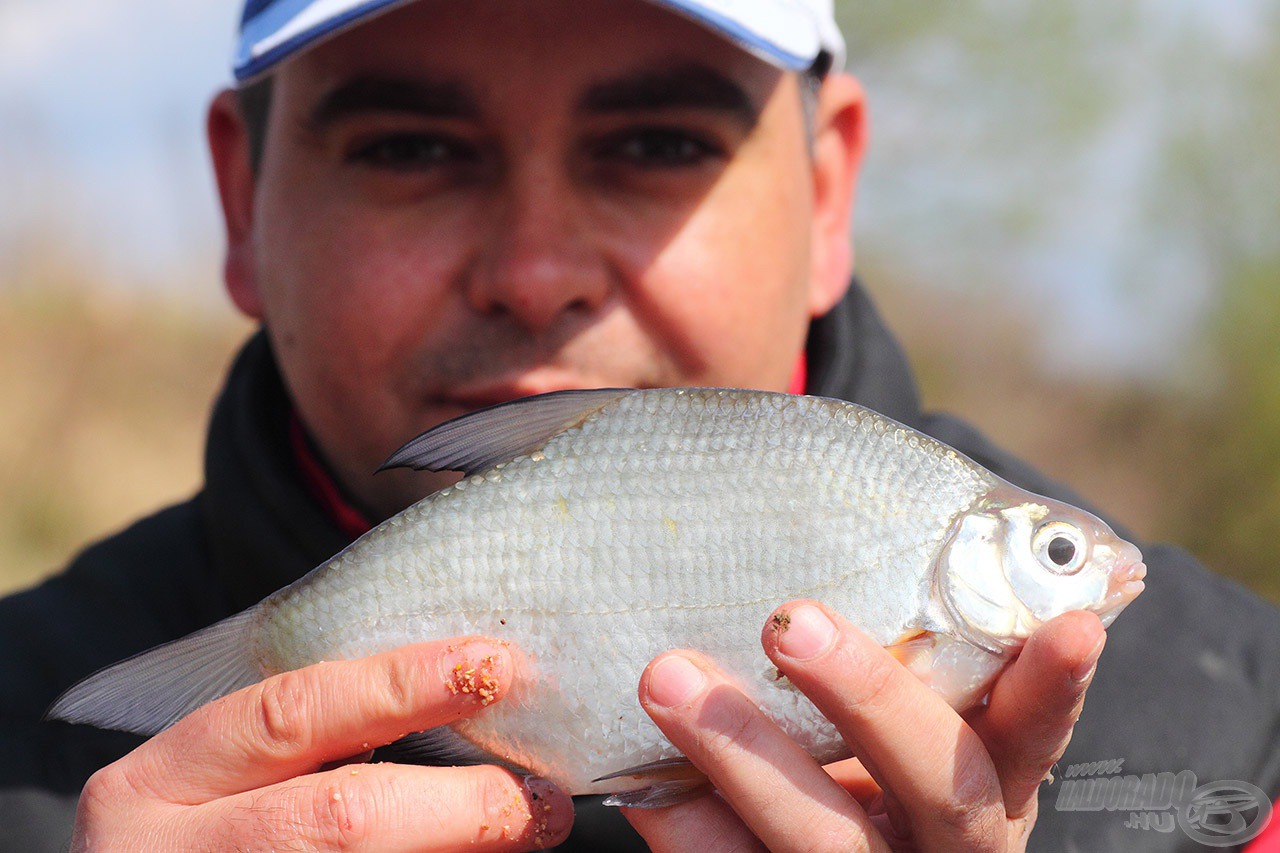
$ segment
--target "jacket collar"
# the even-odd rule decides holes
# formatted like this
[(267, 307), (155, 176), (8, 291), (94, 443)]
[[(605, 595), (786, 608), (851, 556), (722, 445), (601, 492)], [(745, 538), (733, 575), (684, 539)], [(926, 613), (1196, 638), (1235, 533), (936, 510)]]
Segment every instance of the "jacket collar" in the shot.
[(839, 398), (861, 404), (908, 425), (917, 426), (921, 418), (920, 403), (915, 382), (903, 350), (885, 325), (861, 284), (855, 278), (845, 297), (827, 314), (812, 322), (806, 348), (809, 370), (807, 394)]
[(206, 483), (202, 503), (214, 571), (223, 578), (234, 611), (248, 607), (275, 590), (290, 583), (350, 543), (311, 496), (299, 474), (290, 446), (288, 430), (292, 405), (285, 390), (265, 334), (260, 330), (244, 345), (231, 370), (211, 420), (205, 463)]

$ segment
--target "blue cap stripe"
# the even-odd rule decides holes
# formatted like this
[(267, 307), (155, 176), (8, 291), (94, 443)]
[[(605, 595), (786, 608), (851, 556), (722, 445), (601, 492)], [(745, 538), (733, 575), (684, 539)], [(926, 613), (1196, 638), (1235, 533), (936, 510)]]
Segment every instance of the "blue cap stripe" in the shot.
[(264, 10), (261, 14), (242, 26), (240, 42), (235, 59), (234, 74), (238, 82), (248, 79), (296, 51), (301, 47), (387, 6), (407, 1), (405, 0), (369, 0), (355, 5), (346, 11), (325, 20), (315, 27), (301, 32), (257, 57), (253, 57), (253, 46), (273, 35), (313, 2), (313, 0), (279, 0)]
[(262, 13), (268, 7), (278, 0), (246, 0), (245, 7), (240, 19), (239, 26), (243, 27), (245, 23)]
[(240, 28), (239, 39), (235, 60), (235, 66), (238, 70), (253, 59), (252, 51), (255, 45), (277, 32), (291, 20), (312, 4), (313, 0), (274, 0), (260, 9), (256, 15), (243, 21)]

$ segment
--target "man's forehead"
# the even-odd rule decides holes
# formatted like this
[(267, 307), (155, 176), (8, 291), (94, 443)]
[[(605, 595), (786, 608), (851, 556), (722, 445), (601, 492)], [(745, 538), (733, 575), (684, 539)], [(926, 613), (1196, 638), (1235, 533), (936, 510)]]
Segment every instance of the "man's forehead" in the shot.
[[(578, 91), (570, 93), (569, 107), (578, 114), (592, 115), (689, 109), (725, 113), (747, 128), (756, 122), (767, 95), (761, 87), (749, 86), (720, 69), (696, 62), (680, 64), (658, 64), (621, 71), (606, 69), (596, 79), (588, 79)], [(310, 109), (309, 120), (315, 129), (352, 116), (374, 112), (412, 113), (437, 118), (478, 119), (484, 112), (483, 99), (469, 78), (462, 76), (355, 74), (321, 91)]]

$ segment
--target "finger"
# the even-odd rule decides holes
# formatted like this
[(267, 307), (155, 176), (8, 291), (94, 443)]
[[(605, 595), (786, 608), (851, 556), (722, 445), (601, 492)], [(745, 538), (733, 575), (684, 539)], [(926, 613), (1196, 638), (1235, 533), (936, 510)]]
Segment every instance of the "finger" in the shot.
[(425, 851), (459, 850), (494, 851), (541, 849), (565, 840), (573, 823), (573, 800), (544, 779), (522, 779), (495, 765), (454, 768), (376, 764), (340, 768), (299, 778), (182, 810), (179, 837), (190, 842), (181, 849), (257, 849), (265, 847), (314, 850)]
[(722, 797), (713, 793), (688, 802), (662, 809), (642, 809), (624, 808), (623, 813), (654, 853), (669, 851), (686, 851), (695, 846), (699, 853), (748, 853), (752, 851), (767, 851), (767, 847), (754, 835)]
[(948, 704), (860, 630), (819, 603), (802, 601), (786, 604), (767, 621), (762, 638), (767, 653), (778, 667), (837, 728), (886, 793), (886, 805), (897, 803), (906, 814), (914, 840), (925, 849), (993, 850), (1005, 844), (1005, 817), (998, 777), (982, 741)]
[(824, 770), (843, 788), (853, 796), (865, 809), (867, 804), (878, 798), (882, 792), (878, 784), (857, 758), (850, 758), (824, 765)]
[(200, 708), (131, 754), (118, 768), (136, 790), (168, 802), (194, 804), (261, 787), (318, 770), (323, 764), (360, 754), (414, 732), (449, 723), (501, 697), (514, 674), (511, 647), (481, 638), (417, 644), (359, 660), (323, 663), (273, 677)]
[(894, 850), (898, 849), (897, 844), (905, 845), (909, 840), (909, 820), (898, 802), (883, 790), (859, 759), (854, 757), (823, 766), (825, 771), (855, 799), (871, 819), (873, 824)]
[(987, 745), (1000, 778), (1007, 815), (1016, 818), (1028, 815), (1035, 804), (1039, 785), (1064, 752), (1083, 705), (1084, 697), (1107, 636), (1096, 615), (1081, 611), (1066, 613), (1046, 623), (1032, 635), (1020, 655), (996, 683), (987, 706), (970, 715), (970, 724)]
[(759, 838), (771, 849), (793, 849), (800, 845), (810, 849), (879, 850), (884, 848), (865, 813), (857, 803), (800, 747), (708, 661), (692, 653), (672, 652), (657, 657), (642, 674), (639, 694), (642, 705), (675, 746), (709, 777), (725, 800)]

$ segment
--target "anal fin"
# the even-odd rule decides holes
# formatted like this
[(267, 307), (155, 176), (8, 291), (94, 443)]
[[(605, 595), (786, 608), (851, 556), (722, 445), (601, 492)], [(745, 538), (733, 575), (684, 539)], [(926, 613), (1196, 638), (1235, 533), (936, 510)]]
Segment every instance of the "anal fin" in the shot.
[(498, 759), (485, 752), (447, 725), (407, 735), (384, 747), (379, 748), (374, 755), (376, 760), (407, 764), (417, 764), (433, 766), (466, 766), (501, 763)]
[(707, 776), (685, 758), (670, 758), (635, 766), (597, 778), (592, 782), (600, 782), (625, 779), (634, 781), (637, 787), (615, 792), (602, 801), (605, 806), (640, 808), (663, 808), (698, 798), (711, 790), (712, 786)]

